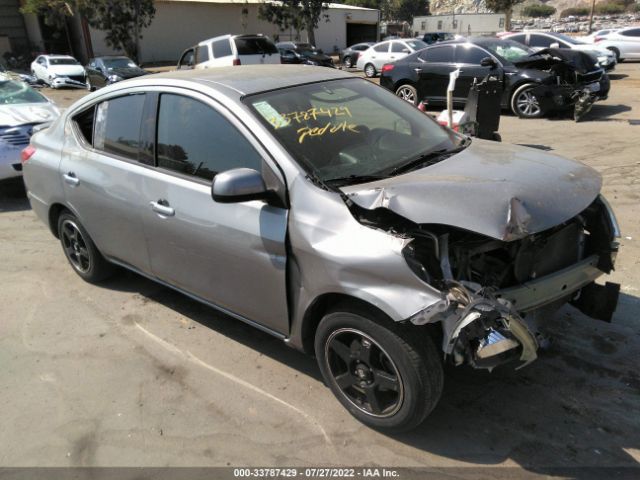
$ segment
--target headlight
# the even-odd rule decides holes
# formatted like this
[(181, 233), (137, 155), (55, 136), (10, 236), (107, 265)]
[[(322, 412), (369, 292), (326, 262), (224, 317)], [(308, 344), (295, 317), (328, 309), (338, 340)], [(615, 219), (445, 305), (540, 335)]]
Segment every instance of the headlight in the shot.
[(108, 80), (111, 82), (117, 82), (122, 80), (122, 77), (121, 77), (117, 75), (113, 74), (114, 75), (109, 75)]
[(50, 73), (49, 78), (52, 80), (58, 77), (58, 75), (54, 73), (52, 74), (51, 75)]

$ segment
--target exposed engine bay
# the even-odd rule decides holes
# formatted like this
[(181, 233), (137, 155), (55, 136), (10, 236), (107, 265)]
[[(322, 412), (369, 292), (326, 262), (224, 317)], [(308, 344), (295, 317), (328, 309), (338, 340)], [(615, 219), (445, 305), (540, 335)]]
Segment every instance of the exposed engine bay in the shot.
[(597, 65), (597, 60), (588, 53), (569, 49), (549, 48), (537, 52), (527, 60), (516, 62), (519, 67), (536, 69), (550, 73), (552, 82), (537, 87), (533, 92), (538, 99), (544, 112), (574, 106), (574, 118), (577, 122), (589, 111), (595, 101), (606, 99), (610, 86), (608, 75)]
[[(440, 322), (443, 330), (443, 350), (446, 357), (456, 365), (467, 364), (477, 368), (491, 369), (503, 363), (519, 361), (521, 367), (536, 359), (539, 343), (535, 324), (530, 320), (540, 308), (550, 306), (557, 308), (569, 301), (589, 316), (610, 322), (617, 303), (619, 286), (609, 283), (604, 287), (594, 284), (593, 279), (612, 270), (617, 248), (615, 226), (611, 224), (606, 201), (599, 196), (582, 212), (557, 226), (510, 241), (500, 240), (458, 228), (442, 225), (418, 225), (385, 208), (365, 209), (355, 204), (349, 205), (353, 215), (363, 224), (411, 239), (402, 252), (409, 267), (420, 279), (442, 292), (442, 300), (408, 319), (414, 326)], [(581, 292), (588, 291), (588, 302), (581, 301)]]

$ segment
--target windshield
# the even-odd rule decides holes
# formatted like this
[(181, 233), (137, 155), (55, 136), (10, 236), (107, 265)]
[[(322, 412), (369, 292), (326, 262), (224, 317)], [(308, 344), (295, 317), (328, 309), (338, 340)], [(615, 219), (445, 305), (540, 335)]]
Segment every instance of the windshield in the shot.
[(234, 40), (239, 55), (269, 54), (277, 54), (278, 50), (274, 44), (269, 39), (262, 37), (255, 37), (251, 38), (235, 38)]
[(324, 182), (356, 183), (368, 180), (372, 176), (387, 176), (395, 171), (433, 152), (441, 153), (456, 149), (465, 138), (441, 127), (429, 117), (411, 105), (385, 90), (364, 80), (350, 79), (302, 85), (248, 97), (245, 101), (259, 118), (307, 172)]
[(72, 58), (50, 58), (49, 61), (50, 65), (79, 65), (78, 61)]
[(104, 65), (109, 69), (118, 68), (136, 68), (137, 66), (132, 60), (126, 57), (119, 57), (115, 58), (104, 58), (103, 61)]
[(10, 81), (0, 81), (0, 105), (31, 103), (43, 103), (47, 102), (46, 98), (31, 88), (26, 83), (9, 80)]
[(406, 41), (407, 46), (408, 45), (415, 51), (417, 51), (425, 48), (429, 45), (428, 44), (420, 40), (410, 40)]
[(526, 58), (535, 53), (533, 50), (517, 42), (510, 40), (497, 40), (493, 41), (489, 41), (483, 42), (481, 46), (488, 50), (495, 55), (504, 59), (510, 62), (517, 62)]

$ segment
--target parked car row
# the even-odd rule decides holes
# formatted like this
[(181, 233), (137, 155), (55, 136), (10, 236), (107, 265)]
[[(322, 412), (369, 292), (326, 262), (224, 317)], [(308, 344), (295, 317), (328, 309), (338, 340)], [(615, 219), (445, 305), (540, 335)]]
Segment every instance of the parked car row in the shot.
[(106, 56), (91, 58), (86, 66), (82, 66), (74, 57), (66, 55), (39, 55), (31, 64), (31, 74), (36, 80), (45, 84), (54, 89), (62, 87), (85, 88), (90, 91), (125, 79), (132, 78), (148, 74), (149, 72), (139, 67), (130, 59), (124, 56)]

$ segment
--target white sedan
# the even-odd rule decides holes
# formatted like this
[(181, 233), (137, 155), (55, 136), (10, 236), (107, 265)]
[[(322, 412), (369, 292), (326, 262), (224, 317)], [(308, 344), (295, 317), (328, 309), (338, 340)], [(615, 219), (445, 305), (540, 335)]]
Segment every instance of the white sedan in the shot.
[(614, 53), (618, 61), (623, 61), (626, 59), (640, 59), (640, 26), (636, 26), (619, 29), (600, 39), (596, 38), (595, 45), (601, 48), (605, 48)]
[(428, 46), (425, 42), (415, 39), (395, 39), (378, 43), (372, 46), (360, 54), (357, 61), (357, 68), (364, 71), (365, 75), (370, 78), (376, 76), (379, 72), (384, 64), (392, 63)]
[(14, 80), (7, 75), (0, 73), (0, 180), (22, 176), (21, 152), (29, 143), (33, 131), (47, 125), (57, 118), (60, 113), (56, 106), (46, 98), (23, 82)]
[(87, 74), (85, 69), (75, 58), (65, 55), (39, 55), (31, 64), (31, 73), (38, 80), (43, 82), (52, 88), (56, 88), (66, 86), (78, 88), (89, 88), (87, 81)]

